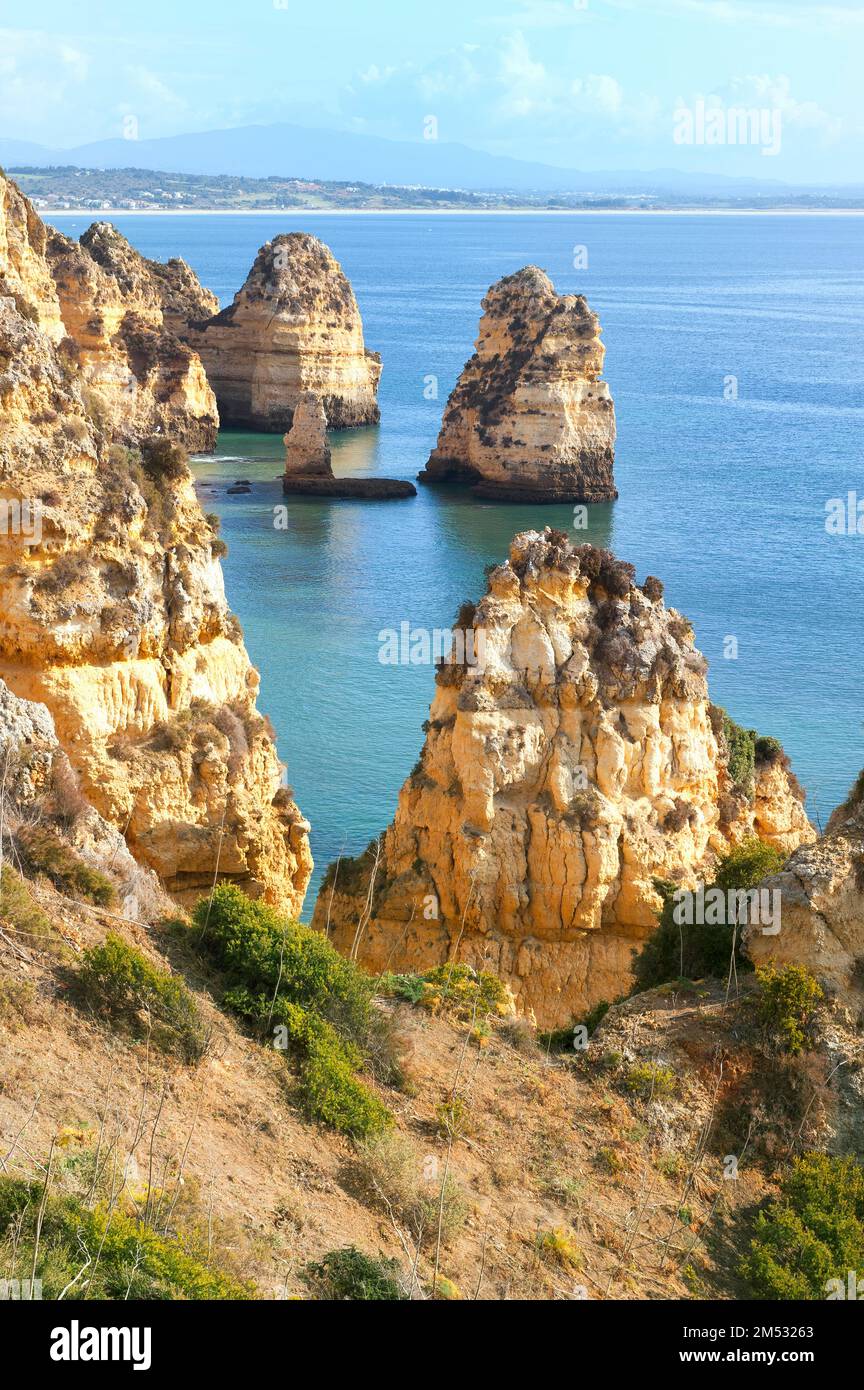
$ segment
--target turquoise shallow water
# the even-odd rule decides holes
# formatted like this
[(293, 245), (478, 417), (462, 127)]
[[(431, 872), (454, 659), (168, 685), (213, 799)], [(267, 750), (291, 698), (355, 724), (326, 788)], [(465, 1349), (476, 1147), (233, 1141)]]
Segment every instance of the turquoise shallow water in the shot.
[[(667, 601), (689, 615), (710, 665), (710, 692), (738, 720), (781, 738), (808, 793), (810, 813), (824, 821), (864, 764), (861, 689), (863, 537), (826, 534), (825, 502), (856, 489), (864, 500), (860, 445), (864, 403), (864, 269), (860, 218), (662, 216), (303, 216), (292, 213), (274, 217), (116, 217), (117, 226), (148, 256), (182, 255), (225, 303), (242, 282), (259, 245), (279, 231), (307, 228), (329, 243), (352, 280), (364, 318), (367, 343), (384, 354), (380, 428), (333, 436), (335, 470), (413, 478), (427, 460), (447, 395), (472, 348), (483, 291), (498, 277), (532, 261), (548, 270), (559, 290), (584, 292), (601, 317), (619, 428), (616, 503), (589, 508), (589, 530), (580, 534), (663, 579)], [(484, 566), (503, 557), (515, 530), (570, 523), (570, 508), (478, 503), (460, 493), (422, 490), (414, 501), (384, 504), (293, 499), (286, 531), (273, 529), (282, 447), (279, 437), (225, 432), (216, 457), (195, 462), (205, 508), (219, 512), (230, 551), (224, 565), (228, 592), (263, 680), (261, 706), (272, 716), (299, 803), (312, 822), (316, 880), (341, 848), (354, 853), (390, 821), (400, 785), (418, 757), (434, 681), (430, 667), (381, 665), (377, 633), (383, 628), (448, 626), (462, 601), (482, 593)], [(227, 498), (224, 483), (249, 477), (252, 495)], [(573, 270), (576, 245), (587, 246), (589, 269)], [(77, 236), (86, 220), (62, 217), (57, 224)], [(429, 374), (438, 377), (438, 400), (423, 396)], [(723, 658), (727, 636), (738, 638), (738, 658)], [(737, 377), (738, 400), (724, 399), (724, 383)]]

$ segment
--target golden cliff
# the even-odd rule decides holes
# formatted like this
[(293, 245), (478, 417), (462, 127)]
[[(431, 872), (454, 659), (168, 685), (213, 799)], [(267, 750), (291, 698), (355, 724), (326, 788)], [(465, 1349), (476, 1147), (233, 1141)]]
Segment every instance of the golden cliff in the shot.
[(192, 312), (206, 312), (217, 304), (181, 261), (164, 266), (143, 259), (111, 225), (97, 222), (76, 242), (43, 225), (33, 209), (14, 184), (0, 175), (0, 297), (10, 298), (57, 345), (102, 432), (116, 440), (132, 442), (148, 435), (164, 434), (193, 451), (208, 451), (214, 447), (218, 425), (216, 402), (198, 355), (178, 338), (173, 329)]
[(95, 415), (102, 414), (103, 428), (109, 424), (116, 438), (133, 442), (149, 435), (164, 434), (196, 453), (213, 450), (218, 426), (216, 400), (198, 355), (166, 329), (162, 298), (163, 284), (147, 263), (111, 225), (97, 222), (76, 243), (54, 230), (49, 235), (47, 255), (72, 356)]
[(471, 482), (474, 495), (508, 500), (594, 502), (616, 498), (614, 479), (615, 414), (609, 388), (601, 379), (605, 354), (597, 318), (582, 296), (558, 296), (546, 273), (532, 265), (495, 283), (485, 296), (475, 354), (467, 363), (447, 403), (438, 442), (420, 479), (427, 482)]
[(223, 423), (277, 433), (291, 428), (295, 408), (304, 392), (312, 392), (322, 401), (329, 429), (339, 429), (379, 422), (376, 394), (381, 371), (380, 355), (365, 349), (360, 313), (348, 279), (326, 245), (305, 232), (278, 236), (260, 249), (246, 281), (230, 306), (205, 321), (191, 322), (186, 332), (187, 341), (198, 350), (216, 394)]
[(848, 798), (831, 816), (823, 837), (798, 849), (779, 873), (763, 880), (761, 887), (779, 893), (780, 913), (779, 932), (765, 932), (758, 926), (749, 926), (745, 932), (745, 951), (755, 964), (804, 965), (855, 1011), (856, 1023), (864, 1017), (864, 806), (864, 776), (862, 772)]
[(775, 742), (759, 741), (747, 767), (729, 752), (742, 733), (709, 701), (704, 662), (685, 617), (664, 606), (658, 580), (635, 585), (633, 568), (590, 546), (573, 547), (563, 533), (548, 530), (516, 536), (507, 562), (491, 571), (487, 596), (459, 616), (469, 633), (458, 655), (477, 661), (441, 665), (421, 760), (401, 791), (394, 823), (360, 859), (331, 866), (315, 907), (314, 924), (373, 970), (424, 970), (452, 958), (490, 969), (511, 985), (519, 1006), (545, 1026), (562, 1026), (598, 1000), (616, 998), (630, 983), (631, 952), (656, 926), (654, 877), (693, 884), (699, 871), (732, 843), (754, 834), (787, 853), (814, 837), (796, 785)]
[[(137, 860), (155, 870), (173, 895), (188, 903), (222, 876), (297, 912), (312, 870), (306, 824), (286, 789), (270, 730), (256, 708), (258, 680), (225, 599), (216, 536), (199, 508), (183, 449), (164, 436), (148, 438), (153, 417), (137, 394), (95, 387), (88, 356), (116, 340), (106, 308), (99, 331), (72, 321), (65, 295), (82, 263), (73, 244), (49, 235), (15, 189), (4, 185), (6, 216), (0, 231), (6, 292), (0, 299), (0, 675), (14, 695), (46, 706), (84, 794), (100, 814), (122, 831)], [(97, 261), (82, 271), (82, 294), (107, 291)], [(155, 400), (167, 427), (174, 412), (169, 402)], [(51, 300), (55, 273), (64, 288)], [(69, 347), (70, 327), (83, 335)], [(151, 301), (148, 311), (157, 325), (158, 309)], [(141, 271), (134, 253), (130, 270)]]

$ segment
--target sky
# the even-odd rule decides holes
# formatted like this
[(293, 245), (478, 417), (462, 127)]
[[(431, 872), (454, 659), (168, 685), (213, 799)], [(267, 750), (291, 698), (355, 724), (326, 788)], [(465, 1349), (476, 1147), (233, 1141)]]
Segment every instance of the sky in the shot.
[[(864, 182), (864, 2), (815, 3), (811, 0), (352, 0), (145, 0), (139, 3), (0, 0), (0, 135), (60, 148), (124, 134), (133, 118), (139, 139), (281, 120), (407, 140), (421, 140), (432, 116), (439, 137), (494, 152), (580, 170), (678, 168), (798, 182)], [(760, 113), (746, 144), (730, 140), (729, 108)], [(710, 143), (698, 120), (700, 109), (723, 114)]]

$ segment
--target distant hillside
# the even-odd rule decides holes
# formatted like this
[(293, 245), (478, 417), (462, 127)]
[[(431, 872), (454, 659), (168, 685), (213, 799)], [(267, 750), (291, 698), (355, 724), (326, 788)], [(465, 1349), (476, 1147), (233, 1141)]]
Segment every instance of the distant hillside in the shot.
[(227, 175), (190, 175), (134, 168), (107, 170), (66, 166), (45, 168), (27, 165), (8, 169), (39, 211), (78, 210), (89, 214), (114, 210), (215, 210), (254, 211), (274, 209), (371, 210), (511, 210), (524, 208), (541, 210), (715, 208), (864, 206), (864, 199), (838, 198), (828, 194), (786, 193), (760, 196), (733, 194), (711, 198), (694, 194), (663, 197), (655, 195), (505, 193), (374, 184), (320, 179), (282, 178), (253, 179)]
[(649, 171), (578, 171), (490, 154), (443, 140), (396, 141), (348, 132), (315, 129), (284, 123), (187, 134), (151, 140), (106, 140), (64, 150), (44, 149), (22, 142), (0, 140), (0, 163), (5, 165), (52, 166), (60, 165), (90, 168), (127, 168), (133, 161), (137, 168), (201, 175), (215, 174), (259, 178), (289, 178), (484, 191), (583, 194), (642, 194), (707, 197), (789, 192), (776, 180), (725, 177), (715, 173), (692, 173), (669, 169)]

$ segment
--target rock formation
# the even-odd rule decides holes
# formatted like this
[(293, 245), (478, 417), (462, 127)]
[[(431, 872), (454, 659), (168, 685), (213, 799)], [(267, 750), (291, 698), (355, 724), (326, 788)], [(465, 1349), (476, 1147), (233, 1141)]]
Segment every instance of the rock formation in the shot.
[(94, 224), (77, 243), (44, 225), (15, 185), (0, 175), (0, 296), (9, 299), (59, 347), (67, 371), (75, 373), (104, 434), (124, 443), (162, 432), (195, 452), (213, 448), (219, 421), (216, 402), (198, 355), (171, 331), (178, 318), (194, 310), (204, 312), (216, 304), (181, 261), (163, 267), (143, 259), (110, 224)]
[(411, 482), (382, 478), (335, 478), (332, 468), (325, 411), (320, 400), (313, 392), (304, 392), (297, 404), (291, 429), (284, 437), (286, 452), (283, 492), (287, 495), (296, 494), (377, 500), (386, 500), (416, 496), (416, 489)]
[(780, 892), (780, 932), (769, 935), (756, 925), (745, 929), (745, 950), (757, 966), (772, 962), (779, 966), (802, 963), (860, 1014), (864, 1004), (864, 773), (845, 803), (833, 813), (823, 837), (796, 850), (781, 872), (764, 880), (762, 887)]
[(329, 428), (336, 429), (377, 423), (380, 417), (376, 397), (381, 370), (380, 355), (365, 349), (360, 313), (348, 279), (328, 248), (308, 233), (281, 235), (261, 247), (245, 283), (230, 306), (207, 320), (192, 322), (185, 337), (200, 353), (216, 395), (223, 424), (274, 432), (289, 430), (298, 401), (307, 390), (322, 400)]
[(216, 401), (198, 355), (167, 329), (163, 297), (167, 284), (110, 224), (96, 223), (75, 243), (54, 230), (48, 235), (47, 257), (59, 300), (62, 319), (82, 384), (93, 397), (92, 408), (110, 425), (115, 439), (132, 442), (148, 435), (164, 434), (197, 453), (213, 449), (219, 422)]
[(709, 702), (704, 663), (685, 617), (664, 606), (659, 580), (635, 585), (633, 568), (590, 546), (573, 547), (563, 532), (517, 535), (508, 562), (491, 571), (488, 592), (476, 609), (468, 604), (459, 619), (473, 636), (455, 656), (475, 655), (475, 665), (452, 660), (440, 668), (421, 760), (401, 791), (394, 824), (359, 860), (332, 865), (319, 896), (313, 922), (373, 970), (425, 970), (452, 958), (487, 967), (511, 985), (519, 1005), (545, 1026), (563, 1026), (599, 999), (613, 999), (629, 986), (632, 951), (656, 926), (654, 877), (690, 885), (729, 845), (754, 834), (788, 853), (815, 836), (780, 749), (767, 739), (764, 760), (730, 767), (731, 722)]
[[(165, 437), (141, 439), (153, 421), (136, 389), (129, 396), (96, 387), (87, 362), (98, 341), (116, 347), (123, 284), (73, 244), (48, 236), (20, 193), (5, 184), (1, 235), (7, 291), (0, 300), (0, 677), (15, 696), (46, 706), (84, 794), (103, 817), (122, 830), (137, 860), (155, 870), (174, 896), (187, 903), (209, 888), (217, 874), (297, 912), (311, 872), (307, 826), (285, 787), (271, 732), (255, 706), (259, 677), (250, 664), (236, 620), (227, 608), (213, 531), (199, 508), (183, 450)], [(99, 295), (100, 328), (72, 316), (72, 272), (81, 273), (82, 296)], [(169, 402), (155, 400), (167, 420), (183, 418)], [(69, 343), (69, 328), (82, 332), (83, 347)], [(145, 329), (141, 342), (159, 343), (159, 332)], [(50, 302), (55, 273), (65, 288)]]
[(617, 496), (613, 477), (615, 416), (608, 385), (601, 378), (605, 353), (598, 320), (582, 296), (558, 296), (545, 272), (531, 265), (495, 283), (485, 297), (475, 354), (467, 363), (447, 403), (438, 442), (420, 479), (427, 482), (469, 482), (478, 496), (520, 501), (568, 501), (586, 503), (610, 500)]
[(296, 476), (318, 476), (332, 478), (331, 453), (328, 440), (326, 415), (320, 399), (312, 392), (305, 392), (297, 403), (291, 429), (283, 438), (286, 449), (285, 474), (286, 479)]
[[(25, 824), (41, 826), (55, 818), (63, 824), (70, 845), (84, 861), (100, 871), (108, 870), (117, 894), (116, 910), (135, 921), (148, 914), (164, 918), (172, 909), (154, 873), (136, 863), (118, 829), (105, 821), (84, 799), (68, 759), (59, 743), (50, 713), (45, 706), (17, 698), (0, 679), (0, 768), (2, 772), (3, 804), (2, 827), (5, 838)], [(18, 857), (4, 838), (0, 853), (0, 859), (15, 864)]]

